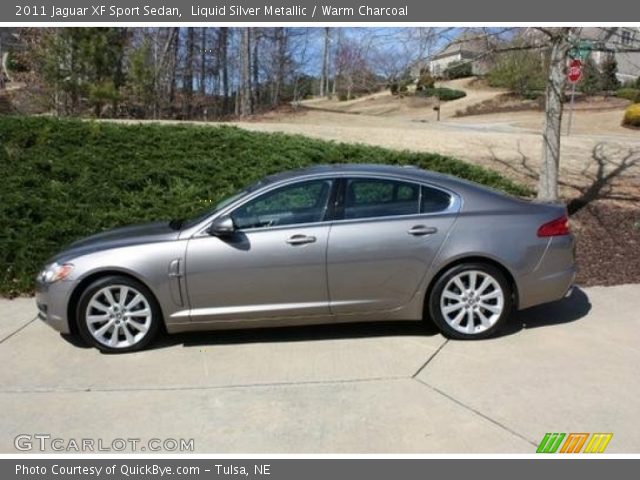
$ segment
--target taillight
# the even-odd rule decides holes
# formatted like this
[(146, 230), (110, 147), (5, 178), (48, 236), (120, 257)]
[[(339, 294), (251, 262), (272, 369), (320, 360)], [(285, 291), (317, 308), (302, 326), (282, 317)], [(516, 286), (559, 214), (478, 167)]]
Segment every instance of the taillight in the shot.
[(537, 237), (543, 237), (558, 236), (567, 235), (570, 233), (569, 226), (569, 221), (567, 216), (563, 214), (563, 216), (553, 220), (540, 226), (537, 232)]

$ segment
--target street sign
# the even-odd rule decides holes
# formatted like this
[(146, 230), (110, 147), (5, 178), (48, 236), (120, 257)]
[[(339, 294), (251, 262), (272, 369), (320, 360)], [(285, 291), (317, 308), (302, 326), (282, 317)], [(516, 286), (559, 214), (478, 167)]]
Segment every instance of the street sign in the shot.
[(577, 59), (583, 62), (585, 62), (590, 54), (592, 50), (592, 46), (591, 42), (582, 40), (577, 43), (577, 44), (573, 46), (569, 52), (569, 57), (572, 59)]
[(570, 83), (575, 84), (581, 79), (582, 75), (582, 63), (579, 59), (575, 59), (570, 62), (567, 72), (567, 78)]

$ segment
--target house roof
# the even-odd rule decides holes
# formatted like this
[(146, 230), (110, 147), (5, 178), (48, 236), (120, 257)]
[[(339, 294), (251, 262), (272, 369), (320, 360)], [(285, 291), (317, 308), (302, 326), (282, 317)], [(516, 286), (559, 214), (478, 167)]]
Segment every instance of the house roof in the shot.
[(440, 51), (431, 57), (431, 59), (436, 59), (458, 54), (461, 53), (468, 53), (478, 55), (486, 52), (490, 49), (491, 43), (489, 38), (484, 32), (475, 30), (467, 30), (451, 41)]

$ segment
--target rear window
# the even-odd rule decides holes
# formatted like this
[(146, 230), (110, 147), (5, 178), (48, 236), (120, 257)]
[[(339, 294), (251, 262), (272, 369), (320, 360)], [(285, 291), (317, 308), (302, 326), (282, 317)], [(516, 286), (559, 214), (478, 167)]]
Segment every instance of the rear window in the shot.
[(431, 213), (443, 211), (447, 209), (451, 203), (451, 196), (445, 192), (440, 190), (424, 186), (422, 186), (421, 204), (420, 213)]

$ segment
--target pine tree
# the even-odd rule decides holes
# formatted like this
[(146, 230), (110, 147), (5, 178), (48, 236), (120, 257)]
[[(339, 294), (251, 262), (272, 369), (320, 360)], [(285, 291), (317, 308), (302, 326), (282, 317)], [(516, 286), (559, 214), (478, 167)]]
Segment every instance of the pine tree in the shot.
[(620, 86), (620, 82), (617, 77), (617, 62), (614, 54), (610, 54), (605, 60), (602, 65), (602, 89), (606, 91), (610, 91), (617, 90)]

